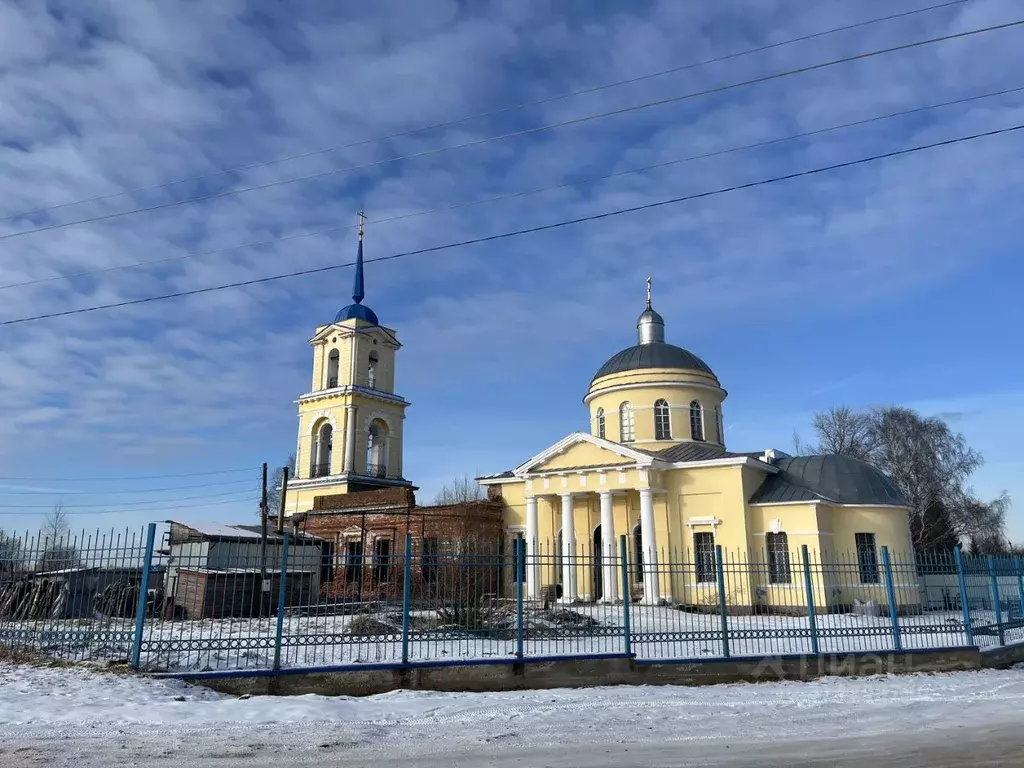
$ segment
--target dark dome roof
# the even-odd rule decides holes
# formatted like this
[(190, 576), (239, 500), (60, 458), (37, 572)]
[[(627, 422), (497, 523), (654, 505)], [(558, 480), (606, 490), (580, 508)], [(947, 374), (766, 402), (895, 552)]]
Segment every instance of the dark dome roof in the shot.
[(816, 498), (843, 504), (886, 505), (909, 506), (888, 476), (870, 464), (851, 457), (836, 455), (812, 455), (777, 460), (772, 464), (780, 470), (778, 474), (768, 477), (752, 498), (751, 502), (778, 502), (808, 500)]
[(713, 371), (705, 362), (691, 352), (674, 345), (662, 342), (655, 342), (638, 345), (624, 349), (612, 356), (597, 372), (593, 378), (595, 380), (604, 376), (634, 370), (653, 368), (671, 368), (697, 370), (714, 376)]
[(361, 304), (356, 303), (347, 306), (341, 309), (337, 314), (334, 322), (340, 322), (350, 319), (359, 319), (375, 325), (379, 325), (378, 318), (372, 309)]

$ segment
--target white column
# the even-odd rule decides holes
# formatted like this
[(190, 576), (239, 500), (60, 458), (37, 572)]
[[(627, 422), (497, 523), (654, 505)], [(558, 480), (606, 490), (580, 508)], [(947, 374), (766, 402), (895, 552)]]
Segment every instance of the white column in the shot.
[(539, 527), (538, 516), (538, 501), (536, 496), (526, 496), (526, 563), (525, 567), (526, 577), (526, 594), (528, 599), (534, 600), (539, 599), (539, 586), (538, 531)]
[(601, 528), (602, 595), (602, 602), (614, 602), (618, 596), (619, 573), (616, 567), (616, 557), (617, 545), (614, 526), (613, 505), (613, 499), (611, 491), (604, 490), (599, 492)]
[(346, 408), (346, 442), (344, 462), (344, 471), (350, 474), (354, 472), (355, 432), (356, 410), (355, 405), (348, 405)]
[(573, 494), (561, 494), (562, 522), (562, 601), (571, 603), (577, 599), (576, 578), (576, 546), (574, 530), (573, 505)]
[(643, 551), (643, 562), (644, 604), (660, 604), (660, 591), (658, 575), (658, 556), (652, 491), (649, 487), (639, 489), (640, 498), (641, 543)]

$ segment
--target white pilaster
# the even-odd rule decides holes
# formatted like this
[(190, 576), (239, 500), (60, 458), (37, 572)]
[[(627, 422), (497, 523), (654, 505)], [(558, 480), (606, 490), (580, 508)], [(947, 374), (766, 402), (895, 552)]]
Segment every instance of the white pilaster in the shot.
[(571, 603), (577, 599), (576, 576), (576, 546), (574, 529), (573, 494), (561, 494), (562, 526), (562, 601)]
[(538, 515), (538, 501), (536, 496), (526, 496), (526, 594), (528, 599), (534, 600), (539, 599), (539, 587), (540, 583), (539, 574), (538, 532), (539, 528)]
[(346, 442), (344, 462), (344, 471), (349, 474), (354, 473), (354, 466), (356, 414), (355, 404), (351, 404), (346, 407)]
[(660, 590), (658, 574), (658, 553), (654, 514), (652, 490), (648, 488), (640, 488), (640, 500), (641, 540), (643, 552), (643, 574), (644, 592), (643, 603), (655, 605), (660, 603)]
[(602, 490), (599, 494), (600, 504), (601, 535), (602, 589), (602, 602), (614, 602), (618, 596), (618, 587), (619, 575), (616, 568), (616, 539), (614, 526), (613, 499), (611, 491)]

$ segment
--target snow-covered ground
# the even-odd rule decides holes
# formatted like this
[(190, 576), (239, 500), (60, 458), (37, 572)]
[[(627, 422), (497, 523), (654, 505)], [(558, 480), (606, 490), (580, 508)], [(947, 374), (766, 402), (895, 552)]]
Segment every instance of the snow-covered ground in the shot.
[[(141, 661), (144, 668), (153, 670), (256, 669), (272, 667), (276, 619), (152, 620), (146, 621)], [(284, 621), (281, 660), (285, 668), (401, 661), (401, 617), (391, 610), (374, 615), (350, 616), (289, 617)], [(625, 650), (622, 606), (578, 605), (567, 611), (531, 611), (526, 614), (524, 652), (527, 657), (621, 653)], [(720, 615), (688, 613), (666, 607), (636, 607), (631, 610), (632, 653), (647, 659), (715, 658), (725, 655)], [(129, 658), (133, 632), (129, 626), (93, 620), (8, 623), (0, 628), (0, 634), (17, 633), (17, 644), (64, 660), (109, 661)], [(414, 616), (409, 647), (411, 661), (512, 657), (517, 651), (514, 618), (493, 633), (474, 633), (436, 627), (436, 616)], [(807, 616), (728, 616), (729, 650), (732, 655), (812, 653), (810, 624)], [(829, 613), (816, 618), (821, 652), (893, 650), (894, 639), (889, 617)], [(953, 610), (898, 618), (902, 648), (934, 648), (966, 645), (962, 614)], [(353, 622), (370, 619), (386, 634), (371, 635), (352, 631)], [(976, 611), (972, 618), (976, 624), (992, 624), (995, 614)], [(977, 634), (974, 639), (979, 646), (996, 644), (995, 634)], [(1008, 643), (1024, 639), (1024, 630), (1017, 628), (1006, 631)]]
[[(0, 765), (9, 768), (41, 764), (76, 767), (125, 765), (232, 766), (393, 765), (511, 765), (514, 757), (524, 765), (665, 765), (754, 764), (794, 764), (791, 756), (838, 753), (841, 757), (863, 749), (890, 756), (917, 744), (922, 751), (950, 741), (949, 756), (976, 737), (1008, 751), (1007, 738), (1024, 745), (1024, 735), (1017, 736), (1024, 699), (1024, 669), (850, 679), (828, 678), (808, 683), (739, 684), (697, 688), (648, 687), (477, 694), (398, 692), (365, 698), (307, 696), (234, 698), (174, 681), (80, 669), (0, 665)], [(1011, 759), (989, 764), (975, 759), (974, 765), (1015, 764)]]

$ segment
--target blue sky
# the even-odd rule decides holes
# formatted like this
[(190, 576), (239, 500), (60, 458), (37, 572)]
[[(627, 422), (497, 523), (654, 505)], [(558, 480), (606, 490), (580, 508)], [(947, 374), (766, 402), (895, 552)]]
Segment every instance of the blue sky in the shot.
[[(593, 370), (633, 339), (647, 274), (655, 279), (655, 306), (666, 317), (668, 339), (704, 357), (729, 391), (725, 418), (730, 449), (791, 448), (794, 430), (808, 439), (812, 412), (836, 405), (906, 404), (948, 418), (987, 458), (973, 485), (985, 497), (1007, 489), (1016, 499), (1009, 532), (1024, 540), (1022, 461), (1014, 439), (1024, 425), (1020, 232), (1021, 137), (1012, 134), (589, 224), (366, 267), (367, 302), (402, 339), (398, 389), (413, 403), (406, 424), (406, 471), (426, 501), (452, 476), (505, 470), (573, 430), (587, 428), (582, 398)], [(482, 2), (273, 3), (261, 0), (190, 4), (186, 14), (178, 2), (5, 2), (0, 11), (0, 217), (403, 131), (619, 80), (928, 4), (824, 1), (561, 3), (521, 0)], [(34, 528), (53, 501), (62, 500), (81, 527), (137, 526), (153, 518), (252, 520), (260, 461), (282, 462), (295, 447), (295, 398), (310, 386), (309, 335), (349, 300), (351, 273), (346, 271), (0, 329), (0, 476), (0, 527)], [(592, 122), (209, 201), (0, 241), (0, 285), (38, 280), (347, 225), (363, 205), (372, 221), (595, 176), (1019, 85), (1023, 31), (1013, 29), (907, 51)], [(816, 137), (507, 200), (367, 227), (368, 258), (714, 189), (1024, 121), (1024, 97), (1018, 93)], [(405, 155), (668, 97), (914, 40), (1018, 19), (1013, 0), (971, 0), (956, 6), (624, 86), (403, 137), (0, 222), (0, 234)], [(346, 231), (1, 290), (0, 320), (123, 300), (351, 260), (355, 231)], [(247, 468), (252, 471), (158, 479)]]

